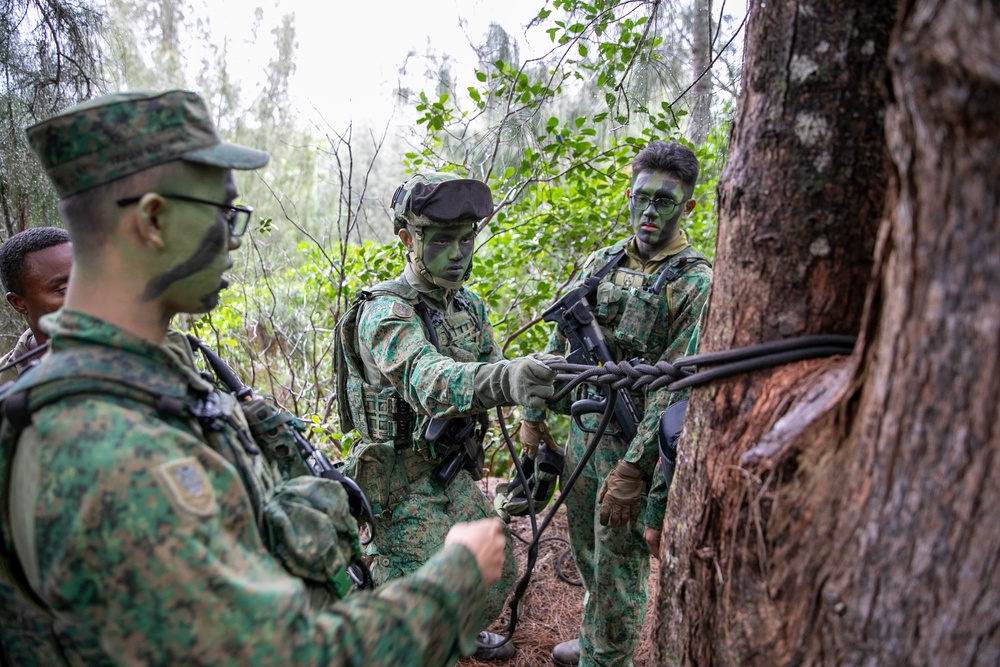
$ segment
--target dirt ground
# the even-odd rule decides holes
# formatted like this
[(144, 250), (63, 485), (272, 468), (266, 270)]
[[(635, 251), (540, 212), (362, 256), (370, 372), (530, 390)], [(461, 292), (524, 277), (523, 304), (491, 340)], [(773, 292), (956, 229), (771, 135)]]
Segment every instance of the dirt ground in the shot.
[[(538, 667), (552, 664), (550, 654), (556, 644), (576, 637), (582, 615), (583, 588), (574, 586), (560, 578), (560, 572), (567, 579), (579, 581), (567, 539), (565, 511), (562, 507), (546, 530), (540, 545), (533, 574), (520, 606), (519, 617), (513, 640), (517, 650), (515, 656), (505, 663), (485, 662), (469, 658), (459, 661), (459, 667), (489, 667), (499, 664), (509, 667)], [(651, 650), (652, 618), (656, 600), (656, 578), (658, 574), (658, 562), (653, 558), (650, 582), (650, 605), (642, 640), (634, 660), (635, 667), (656, 667)], [(511, 524), (512, 532), (515, 536), (515, 552), (518, 562), (519, 576), (524, 574), (527, 546), (531, 533), (528, 517), (515, 517)], [(504, 614), (489, 630), (507, 635), (509, 622), (509, 608), (505, 607)], [(489, 482), (489, 496), (500, 480), (491, 478)]]

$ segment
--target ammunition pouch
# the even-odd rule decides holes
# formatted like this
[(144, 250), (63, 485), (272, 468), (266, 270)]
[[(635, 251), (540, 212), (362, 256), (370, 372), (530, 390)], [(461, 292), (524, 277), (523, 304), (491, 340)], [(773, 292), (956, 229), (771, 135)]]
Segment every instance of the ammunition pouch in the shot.
[(391, 440), (410, 440), (415, 420), (413, 410), (396, 390), (392, 388), (377, 390), (367, 385), (362, 385), (364, 410), (368, 439), (377, 442), (383, 442)]

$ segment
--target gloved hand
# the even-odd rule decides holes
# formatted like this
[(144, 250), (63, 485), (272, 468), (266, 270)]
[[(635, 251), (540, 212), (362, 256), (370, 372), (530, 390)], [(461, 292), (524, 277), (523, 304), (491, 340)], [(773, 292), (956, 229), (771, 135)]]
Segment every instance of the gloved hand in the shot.
[(522, 452), (532, 459), (536, 458), (540, 442), (544, 442), (553, 452), (557, 449), (556, 445), (544, 422), (535, 422), (524, 420), (521, 424), (519, 431), (519, 438), (522, 448)]
[(520, 405), (538, 409), (544, 408), (546, 399), (554, 394), (554, 382), (557, 374), (540, 361), (531, 357), (521, 357), (516, 359), (483, 365), (477, 372), (474, 381), (477, 400), (483, 408), (491, 408), (500, 405)]
[(624, 461), (620, 461), (606, 477), (598, 495), (598, 501), (601, 505), (599, 512), (600, 525), (615, 527), (620, 527), (639, 515), (641, 503), (641, 498), (645, 485), (642, 470), (634, 464)]

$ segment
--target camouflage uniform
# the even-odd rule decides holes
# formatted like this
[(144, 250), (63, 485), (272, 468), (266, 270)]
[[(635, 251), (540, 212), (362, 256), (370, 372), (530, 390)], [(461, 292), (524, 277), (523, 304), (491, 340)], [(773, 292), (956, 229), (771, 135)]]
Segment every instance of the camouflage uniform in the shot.
[[(203, 395), (206, 383), (173, 349), (153, 344), (90, 316), (63, 310), (51, 326), (52, 353), (17, 385), (68, 363), (121, 377), (122, 394), (86, 393), (70, 395), (37, 410), (23, 436), (1, 492), (12, 500), (12, 516), (19, 516), (20, 501), (32, 508), (34, 558), (21, 558), (30, 582), (56, 615), (48, 636), (30, 637), (34, 625), (4, 616), (3, 643), (8, 659), (19, 665), (49, 664), (53, 638), (70, 664), (195, 664), (410, 665), (449, 664), (474, 647), (483, 588), (471, 552), (451, 546), (434, 557), (414, 578), (392, 583), (373, 594), (355, 594), (321, 611), (314, 606), (308, 587), (269, 553), (279, 521), (267, 521), (268, 502), (282, 485), (249, 442), (241, 441), (231, 424), (221, 423), (214, 434), (126, 395), (139, 386), (170, 396)], [(11, 608), (8, 588), (3, 598), (5, 610)], [(212, 619), (209, 633), (198, 621)]]
[[(30, 352), (34, 347), (30, 345), (34, 341), (32, 329), (28, 328), (21, 334), (12, 350), (0, 359), (0, 367), (21, 356)], [(0, 372), (0, 386), (16, 379), (20, 375), (24, 365), (20, 364), (12, 367), (4, 371)]]
[[(492, 505), (465, 469), (444, 489), (430, 478), (440, 459), (423, 436), (430, 417), (457, 417), (482, 413), (485, 409), (475, 397), (474, 375), (484, 363), (502, 361), (482, 300), (467, 289), (451, 290), (428, 284), (408, 263), (401, 278), (371, 289), (373, 298), (362, 305), (357, 317), (355, 341), (345, 340), (345, 344), (354, 346), (362, 361), (364, 377), (351, 371), (346, 388), (352, 420), (362, 437), (349, 454), (345, 471), (363, 488), (376, 513), (376, 534), (365, 551), (373, 557), (372, 572), (378, 584), (415, 572), (440, 547), (449, 528), (456, 523), (497, 516)], [(490, 588), (480, 625), (481, 629), (498, 617), (517, 573), (509, 537), (502, 578)], [(432, 309), (440, 353), (430, 341), (417, 307), (421, 300)], [(393, 413), (411, 415), (403, 419), (393, 419)]]
[[(664, 409), (685, 396), (661, 389), (649, 395), (633, 392), (632, 397), (642, 419), (632, 443), (610, 436), (604, 437), (566, 498), (569, 531), (576, 564), (586, 590), (580, 636), (580, 665), (629, 665), (640, 638), (648, 602), (649, 548), (643, 538), (644, 525), (661, 530), (666, 504), (666, 490), (658, 468), (657, 422)], [(683, 232), (677, 240), (648, 263), (640, 260), (633, 237), (596, 252), (585, 264), (579, 281), (599, 271), (623, 249), (625, 254), (621, 262), (602, 279), (598, 289), (595, 317), (616, 360), (641, 357), (650, 361), (671, 360), (696, 352), (703, 309), (707, 303), (712, 272), (706, 261), (691, 261), (702, 256), (689, 246)], [(654, 481), (653, 489), (643, 500), (642, 518), (619, 528), (603, 527), (598, 520), (598, 493), (606, 477), (621, 459), (636, 464)], [(570, 432), (564, 470), (575, 470), (591, 438), (574, 423)], [(680, 275), (653, 299), (636, 291), (655, 282), (658, 272), (670, 266)], [(545, 351), (566, 354), (566, 340), (555, 330)], [(544, 412), (527, 409), (524, 418), (536, 422), (544, 421)], [(597, 427), (600, 415), (585, 415), (582, 421), (592, 430)]]

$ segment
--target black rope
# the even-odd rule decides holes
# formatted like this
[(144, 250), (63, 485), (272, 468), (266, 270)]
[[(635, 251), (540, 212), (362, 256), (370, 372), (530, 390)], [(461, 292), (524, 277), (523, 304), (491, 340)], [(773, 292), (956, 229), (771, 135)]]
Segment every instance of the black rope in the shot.
[[(856, 337), (835, 335), (815, 335), (782, 340), (723, 351), (682, 357), (671, 363), (662, 360), (652, 364), (637, 360), (593, 366), (563, 362), (545, 362), (550, 369), (557, 371), (557, 380), (567, 383), (546, 402), (550, 404), (558, 402), (581, 384), (607, 384), (613, 389), (645, 390), (651, 391), (665, 387), (671, 392), (743, 373), (812, 358), (852, 354)], [(612, 390), (609, 395), (598, 427), (572, 474), (560, 486), (560, 493), (539, 527), (535, 514), (533, 494), (528, 491), (527, 480), (508, 431), (501, 408), (497, 408), (498, 423), (525, 493), (532, 537), (530, 541), (511, 533), (528, 546), (525, 570), (509, 601), (510, 616), (507, 636), (492, 649), (512, 640), (519, 617), (519, 607), (532, 575), (543, 534), (603, 437), (613, 416), (618, 393)], [(556, 565), (557, 575), (568, 584), (579, 586), (583, 583), (571, 581), (562, 574), (562, 561), (572, 548), (568, 547), (558, 557)], [(707, 370), (696, 370), (705, 366), (716, 366)]]
[[(624, 361), (596, 366), (549, 361), (547, 365), (558, 373), (557, 380), (567, 382), (548, 402), (553, 403), (563, 399), (580, 384), (607, 384), (613, 389), (653, 391), (665, 387), (671, 392), (743, 373), (812, 358), (850, 354), (857, 339), (851, 336), (817, 335), (777, 341), (730, 350), (682, 357), (672, 362), (660, 361), (650, 364), (642, 360)], [(705, 366), (715, 366), (707, 370), (696, 370)]]
[(605, 410), (589, 444), (576, 467), (571, 474), (560, 487), (560, 492), (539, 527), (536, 520), (533, 497), (528, 490), (527, 480), (509, 435), (501, 407), (497, 408), (498, 421), (505, 441), (526, 494), (532, 538), (528, 545), (525, 570), (508, 602), (510, 613), (506, 635), (500, 643), (489, 645), (489, 648), (496, 648), (510, 642), (513, 636), (520, 616), (520, 603), (530, 582), (537, 559), (538, 549), (544, 532), (552, 520), (603, 437), (614, 414), (614, 408), (617, 401), (617, 392), (611, 392)]

